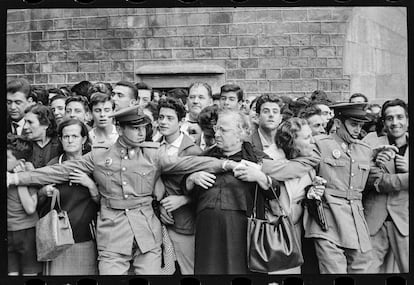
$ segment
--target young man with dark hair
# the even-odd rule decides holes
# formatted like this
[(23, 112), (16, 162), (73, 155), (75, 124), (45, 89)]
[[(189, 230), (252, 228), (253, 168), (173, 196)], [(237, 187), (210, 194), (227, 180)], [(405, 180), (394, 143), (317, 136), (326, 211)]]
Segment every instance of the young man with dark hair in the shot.
[(6, 95), (7, 99), (7, 114), (8, 112), (7, 121), (7, 132), (11, 132), (18, 135), (22, 135), (23, 128), (25, 121), (24, 122), (25, 109), (33, 102), (33, 98), (29, 98), (31, 93), (31, 89), (30, 84), (26, 79), (22, 78), (18, 78), (7, 83)]
[[(409, 159), (408, 132), (408, 108), (406, 103), (399, 99), (393, 99), (385, 102), (382, 107), (381, 118), (384, 124), (386, 135), (378, 137), (374, 143), (371, 142), (371, 146), (374, 150), (378, 147), (389, 145), (396, 147), (382, 150), (374, 157), (374, 161), (377, 167), (373, 178), (367, 187), (367, 193), (364, 197), (364, 212), (370, 232), (374, 258), (371, 268), (372, 273), (407, 273), (409, 269)], [(392, 267), (396, 262), (397, 268)]]
[(258, 127), (256, 130), (254, 127), (251, 137), (250, 137), (252, 145), (257, 149), (264, 152), (270, 157), (275, 160), (285, 157), (283, 151), (278, 148), (275, 143), (275, 135), (278, 127), (282, 120), (281, 110), (283, 106), (283, 101), (278, 97), (274, 95), (262, 95), (257, 98), (256, 104), (256, 110), (258, 121)]
[[(192, 201), (186, 196), (181, 186), (182, 175), (169, 175), (163, 174), (161, 177), (165, 186), (166, 195), (161, 201), (161, 221), (167, 225), (168, 232), (172, 241), (179, 266), (182, 274), (194, 274), (194, 222), (195, 214), (192, 207), (188, 204)], [(165, 155), (174, 156), (180, 156), (197, 155), (201, 153), (201, 149), (193, 143), (192, 139), (180, 131), (180, 126), (186, 114), (185, 107), (180, 100), (169, 98), (160, 101), (158, 107), (159, 113), (158, 122), (161, 135), (161, 151), (165, 151)]]
[(90, 98), (89, 108), (95, 125), (96, 126), (89, 131), (89, 137), (91, 141), (92, 147), (96, 147), (103, 146), (107, 147), (114, 144), (118, 138), (118, 134), (115, 126), (111, 117), (113, 113), (115, 107), (113, 102), (111, 98), (108, 94), (102, 93), (97, 92), (92, 94)]
[(65, 102), (65, 117), (68, 118), (75, 118), (86, 124), (90, 119), (89, 115), (90, 115), (89, 105), (88, 100), (86, 97), (82, 96), (70, 96)]
[(220, 105), (221, 109), (239, 110), (242, 104), (243, 100), (243, 91), (238, 85), (232, 84), (226, 84), (221, 87), (220, 98)]
[(55, 118), (57, 125), (64, 119), (65, 115), (65, 108), (66, 104), (65, 102), (69, 98), (62, 94), (58, 94), (54, 96), (50, 99), (50, 101), (49, 105), (55, 117)]
[(321, 134), (325, 134), (326, 132), (325, 130), (326, 124), (322, 118), (321, 115), (321, 110), (317, 108), (314, 106), (309, 106), (301, 111), (298, 116), (307, 120), (308, 124), (312, 131), (312, 136), (320, 135)]
[(139, 82), (135, 84), (135, 85), (138, 91), (138, 96), (137, 101), (138, 99), (138, 105), (145, 107), (148, 103), (149, 102), (153, 100), (153, 92), (152, 88), (147, 85), (147, 84), (143, 82)]
[(138, 100), (138, 90), (134, 84), (130, 82), (125, 81), (121, 81), (116, 83), (114, 88), (113, 89), (112, 94), (112, 98), (114, 102), (115, 106), (115, 111), (118, 111), (125, 108), (130, 106), (135, 105)]

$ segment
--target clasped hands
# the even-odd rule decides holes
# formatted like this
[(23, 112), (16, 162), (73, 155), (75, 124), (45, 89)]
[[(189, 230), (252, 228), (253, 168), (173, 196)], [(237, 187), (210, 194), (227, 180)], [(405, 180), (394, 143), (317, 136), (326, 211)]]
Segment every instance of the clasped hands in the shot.
[(398, 154), (398, 149), (396, 146), (390, 145), (383, 145), (373, 149), (374, 153), (374, 160), (376, 164), (378, 167), (382, 167), (388, 162), (392, 160), (396, 161), (395, 162), (395, 167), (397, 172), (400, 173), (408, 173), (409, 169), (409, 166), (408, 159), (404, 158), (404, 156)]
[[(232, 170), (235, 177), (243, 181), (250, 182), (257, 182), (262, 188), (266, 189), (269, 187), (267, 178), (265, 174), (261, 170), (261, 166), (255, 163), (243, 160), (237, 163), (233, 161), (229, 162), (228, 164)], [(204, 171), (200, 171), (194, 173), (189, 176), (187, 180), (191, 181), (193, 184), (198, 185), (203, 188), (207, 189), (213, 186), (216, 178), (214, 174)]]

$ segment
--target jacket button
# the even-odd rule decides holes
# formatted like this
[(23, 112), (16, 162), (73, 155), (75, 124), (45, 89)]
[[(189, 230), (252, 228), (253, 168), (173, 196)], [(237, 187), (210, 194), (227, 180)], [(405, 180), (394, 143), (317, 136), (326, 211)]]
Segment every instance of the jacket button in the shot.
[(351, 191), (353, 188), (353, 186), (350, 186)]
[(126, 171), (126, 168), (124, 167), (122, 167), (122, 171)]
[(125, 193), (124, 198), (128, 198), (128, 194), (126, 194)]
[(353, 163), (356, 161), (353, 159), (350, 161)]
[(125, 185), (128, 183), (125, 181), (123, 181), (122, 184)]
[(351, 173), (352, 178), (355, 174), (353, 173)]
[(125, 209), (125, 212), (128, 212), (129, 210), (130, 209)]
[(124, 156), (125, 161), (127, 158), (128, 160), (128, 156)]

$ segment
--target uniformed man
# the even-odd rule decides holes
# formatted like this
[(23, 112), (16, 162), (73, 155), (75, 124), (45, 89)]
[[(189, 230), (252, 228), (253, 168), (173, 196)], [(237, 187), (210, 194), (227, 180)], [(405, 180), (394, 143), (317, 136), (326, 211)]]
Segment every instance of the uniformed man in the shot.
[(99, 274), (121, 275), (127, 273), (132, 261), (135, 274), (159, 274), (161, 267), (161, 242), (162, 238), (160, 221), (154, 214), (151, 204), (154, 185), (161, 172), (182, 174), (203, 170), (213, 172), (218, 172), (224, 169), (233, 169), (238, 163), (205, 157), (179, 157), (165, 155), (159, 151), (159, 143), (143, 141), (146, 135), (145, 126), (149, 121), (139, 106), (131, 106), (112, 114), (119, 126), (119, 137), (115, 144), (108, 148), (94, 149), (80, 160), (74, 161), (67, 161), (60, 165), (55, 165), (37, 169), (31, 172), (23, 172), (18, 175), (8, 173), (8, 183), (17, 185), (61, 183), (70, 180), (70, 174), (75, 168), (92, 174), (97, 184), (101, 198), (101, 206), (97, 224), (97, 240), (99, 267)]
[(361, 198), (370, 170), (370, 163), (372, 151), (369, 146), (358, 139), (359, 134), (364, 123), (368, 121), (365, 109), (367, 103), (342, 103), (330, 106), (335, 112), (334, 122), (337, 128), (336, 134), (317, 136), (316, 145), (320, 153), (321, 160), (317, 168), (317, 175), (327, 180), (323, 201), (328, 227), (327, 231), (322, 230), (318, 223), (305, 211), (304, 221), (305, 237), (314, 239), (315, 247), (321, 273), (332, 273), (336, 274), (351, 273), (366, 273), (371, 262), (372, 248), (368, 228), (364, 216)]

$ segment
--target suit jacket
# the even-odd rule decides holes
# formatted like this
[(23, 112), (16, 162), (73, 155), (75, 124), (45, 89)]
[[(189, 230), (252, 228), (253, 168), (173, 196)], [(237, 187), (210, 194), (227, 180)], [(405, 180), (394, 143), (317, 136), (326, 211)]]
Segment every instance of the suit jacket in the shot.
[[(187, 204), (177, 209), (172, 213), (174, 220), (174, 225), (168, 225), (168, 227), (179, 233), (184, 234), (194, 234), (194, 226), (195, 212), (194, 208), (192, 204)], [(167, 195), (183, 195), (185, 194), (182, 188), (181, 182), (185, 175), (176, 175), (162, 174), (161, 177), (164, 183)], [(194, 144), (191, 138), (185, 134), (183, 134), (183, 138), (178, 151), (178, 156), (181, 157), (183, 156), (198, 155), (202, 152), (201, 148)]]
[[(390, 160), (383, 168), (374, 167), (374, 175), (369, 184), (375, 186), (368, 189), (363, 201), (365, 209), (365, 215), (371, 235), (375, 235), (381, 227), (389, 214), (400, 233), (405, 236), (408, 236), (409, 232), (409, 196), (408, 192), (409, 184), (409, 173), (396, 173), (394, 160)], [(381, 136), (373, 146), (387, 145), (390, 144), (387, 136)], [(404, 156), (408, 161), (409, 157), (409, 147), (408, 146)]]
[(262, 151), (263, 151), (263, 146), (261, 141), (260, 136), (258, 132), (258, 128), (254, 128), (253, 132), (252, 133), (249, 138), (249, 141), (255, 149)]

